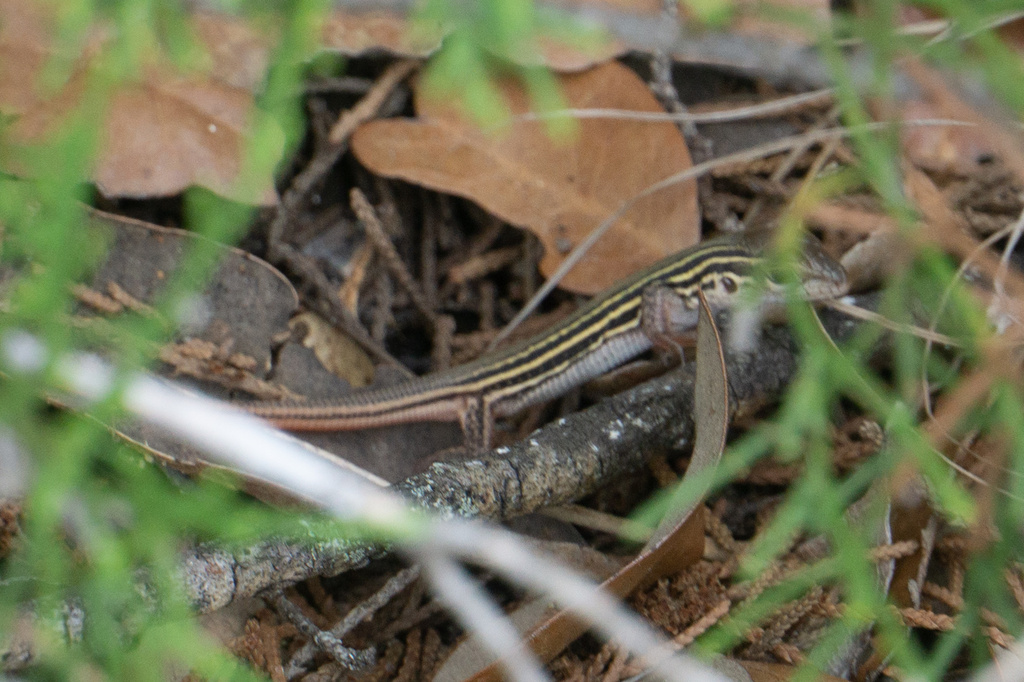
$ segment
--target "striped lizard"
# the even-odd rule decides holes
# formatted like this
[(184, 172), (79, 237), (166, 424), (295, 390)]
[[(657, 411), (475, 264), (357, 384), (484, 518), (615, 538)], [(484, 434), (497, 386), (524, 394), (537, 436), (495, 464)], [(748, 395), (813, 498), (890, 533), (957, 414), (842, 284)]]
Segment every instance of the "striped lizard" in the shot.
[[(550, 329), (538, 335), (455, 368), (391, 386), (363, 390), (335, 399), (305, 403), (243, 402), (237, 405), (281, 428), (294, 431), (354, 430), (418, 421), (459, 421), (464, 432), (467, 446), (478, 451), (490, 446), (494, 420), (557, 396), (608, 371), (654, 347), (678, 350), (673, 339), (695, 328), (697, 319), (697, 290), (702, 290), (713, 311), (731, 307), (761, 259), (759, 247), (749, 238), (734, 236), (709, 240), (668, 257), (625, 279)], [(846, 293), (845, 270), (824, 253), (818, 241), (807, 238), (799, 268), (802, 297), (810, 301), (828, 300)], [(763, 299), (766, 304), (779, 304), (784, 298), (783, 287), (769, 279), (764, 284)]]

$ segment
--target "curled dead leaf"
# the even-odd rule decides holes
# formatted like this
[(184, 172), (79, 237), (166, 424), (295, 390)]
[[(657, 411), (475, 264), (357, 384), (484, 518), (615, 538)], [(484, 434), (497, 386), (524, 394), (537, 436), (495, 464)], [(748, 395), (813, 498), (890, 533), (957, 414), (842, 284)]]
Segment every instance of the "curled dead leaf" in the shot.
[(360, 388), (370, 385), (374, 372), (373, 363), (364, 350), (354, 341), (337, 330), (315, 313), (306, 311), (289, 320), (289, 328), (295, 331), (297, 327), (305, 330), (302, 341), (304, 346), (313, 350), (321, 364), (333, 374), (345, 380), (354, 388)]
[[(556, 269), (564, 255), (621, 205), (652, 184), (688, 167), (691, 159), (679, 130), (670, 122), (642, 122), (619, 119), (583, 119), (571, 140), (552, 140), (544, 122), (515, 117), (529, 111), (529, 98), (522, 88), (511, 82), (500, 85), (513, 116), (512, 122), (496, 131), (484, 132), (452, 106), (417, 93), (416, 105), (420, 118), (376, 120), (360, 127), (352, 138), (353, 149), (360, 161), (372, 171), (471, 199), (506, 221), (532, 230), (546, 247), (541, 269), (547, 275)], [(697, 242), (700, 233), (694, 182), (679, 183), (639, 201), (622, 217), (563, 281), (565, 288), (592, 294), (650, 263)], [(579, 74), (559, 76), (559, 84), (570, 107), (605, 108), (647, 112), (663, 111), (642, 81), (625, 66), (612, 62)]]

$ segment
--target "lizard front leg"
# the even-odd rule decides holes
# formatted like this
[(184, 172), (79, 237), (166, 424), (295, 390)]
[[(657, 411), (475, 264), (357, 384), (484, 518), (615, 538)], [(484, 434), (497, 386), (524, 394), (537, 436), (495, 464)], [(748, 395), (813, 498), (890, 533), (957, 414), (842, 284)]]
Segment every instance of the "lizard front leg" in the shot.
[(662, 360), (669, 364), (675, 361), (682, 362), (683, 358), (682, 342), (692, 340), (698, 317), (696, 296), (684, 298), (666, 285), (651, 285), (642, 292), (640, 315), (640, 327)]

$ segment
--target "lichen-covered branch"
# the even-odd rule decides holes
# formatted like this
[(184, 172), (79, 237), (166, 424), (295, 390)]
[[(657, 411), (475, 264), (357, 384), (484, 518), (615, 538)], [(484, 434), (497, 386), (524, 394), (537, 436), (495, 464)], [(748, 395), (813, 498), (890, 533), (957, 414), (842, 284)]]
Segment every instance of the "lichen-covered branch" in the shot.
[[(688, 448), (693, 434), (694, 366), (686, 366), (544, 427), (522, 441), (471, 460), (434, 464), (429, 470), (399, 483), (394, 488), (414, 505), (437, 515), (503, 519), (583, 498), (619, 476), (640, 469), (649, 458), (671, 448)], [(386, 548), (365, 543), (272, 541), (238, 551), (201, 545), (183, 559), (182, 569), (188, 596), (200, 611), (213, 611), (238, 598), (251, 596), (267, 589), (290, 585), (315, 575), (334, 575), (359, 567), (386, 552)], [(777, 399), (796, 372), (799, 361), (791, 334), (781, 326), (766, 329), (750, 354), (727, 353), (731, 414), (752, 412)], [(827, 331), (838, 340), (849, 337), (858, 323), (832, 310), (821, 314)]]

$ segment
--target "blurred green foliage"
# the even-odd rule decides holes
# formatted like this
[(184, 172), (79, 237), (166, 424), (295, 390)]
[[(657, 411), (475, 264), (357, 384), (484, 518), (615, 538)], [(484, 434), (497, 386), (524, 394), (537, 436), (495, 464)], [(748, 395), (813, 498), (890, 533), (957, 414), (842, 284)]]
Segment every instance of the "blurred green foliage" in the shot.
[[(801, 370), (776, 415), (733, 444), (715, 478), (720, 487), (766, 454), (804, 463), (804, 474), (789, 492), (771, 527), (753, 547), (744, 566), (745, 576), (756, 576), (799, 534), (823, 534), (836, 553), (740, 608), (700, 642), (703, 648), (723, 651), (741, 641), (750, 626), (816, 584), (839, 584), (845, 597), (844, 617), (809, 656), (821, 665), (849, 635), (872, 623), (896, 666), (927, 679), (938, 679), (966, 644), (984, 661), (989, 654), (981, 629), (983, 608), (998, 613), (1010, 635), (1019, 636), (1022, 622), (1002, 575), (1021, 560), (1020, 525), (1024, 487), (1021, 475), (1006, 477), (1007, 494), (995, 496), (996, 541), (980, 546), (965, 569), (965, 604), (957, 626), (924, 650), (885, 605), (869, 555), (885, 505), (876, 502), (854, 526), (844, 515), (852, 500), (907, 465), (923, 474), (935, 503), (953, 524), (972, 523), (980, 512), (922, 434), (915, 397), (922, 375), (938, 386), (955, 385), (963, 369), (980, 366), (990, 327), (971, 300), (955, 289), (940, 323), (965, 347), (961, 355), (925, 354), (922, 341), (902, 334), (893, 340), (891, 374), (881, 378), (869, 367), (869, 353), (880, 332), (868, 330), (838, 352), (822, 336), (805, 308), (794, 304), (791, 315), (803, 349)], [(65, 679), (101, 672), (112, 678), (164, 680), (171, 664), (214, 679), (256, 677), (221, 652), (195, 624), (175, 582), (179, 549), (186, 539), (242, 543), (269, 533), (294, 533), (293, 520), (201, 480), (184, 491), (115, 440), (94, 420), (46, 409), (40, 400), (40, 378), (12, 375), (0, 384), (2, 429), (33, 457), (32, 487), (24, 502), (24, 525), (18, 548), (2, 565), (5, 589), (0, 593), (0, 635), (10, 635), (20, 609), (29, 604), (38, 617), (38, 664), (31, 677)], [(73, 303), (70, 289), (103, 254), (80, 225), (92, 191), (87, 181), (106, 100), (116, 83), (139, 76), (138, 67), (157, 49), (184, 66), (196, 57), (180, 5), (149, 0), (62, 0), (59, 33), (63, 45), (80, 45), (96, 19), (103, 16), (117, 27), (101, 68), (92, 73), (79, 108), (53, 136), (32, 149), (27, 179), (0, 178), (0, 224), (4, 226), (3, 263), (21, 273), (6, 292), (7, 308), (0, 318), (0, 339), (13, 329), (29, 330), (44, 340), (52, 358), (80, 346), (80, 332), (68, 322)], [(855, 126), (870, 120), (864, 101), (893, 99), (893, 59), (906, 51), (979, 76), (1017, 112), (1024, 110), (1024, 85), (1019, 58), (988, 27), (994, 17), (1020, 3), (935, 0), (920, 4), (953, 21), (953, 31), (941, 41), (898, 35), (896, 2), (875, 0), (856, 18), (838, 18), (833, 33), (822, 35), (822, 51), (831, 66), (845, 123)], [(493, 80), (510, 74), (522, 79), (540, 110), (558, 109), (563, 102), (550, 73), (532, 64), (546, 35), (586, 45), (596, 33), (532, 2), (428, 0), (416, 10), (423, 31), (443, 31), (445, 45), (429, 62), (426, 78), (432, 92), (457, 94), (476, 118), (493, 123), (506, 115)], [(331, 59), (318, 58), (317, 29), (329, 4), (304, 0), (266, 4), (236, 0), (219, 4), (235, 11), (275, 17), (281, 31), (255, 114), (242, 184), (274, 170), (282, 137), (287, 152), (295, 151), (306, 132), (301, 83), (308, 70), (331, 69)], [(859, 185), (875, 193), (908, 230), (914, 229), (913, 210), (903, 195), (896, 132), (852, 135), (861, 163), (843, 182), (818, 185), (821, 197)], [(882, 313), (899, 323), (913, 323), (912, 309), (936, 310), (938, 296), (953, 281), (954, 265), (941, 253), (924, 251), (883, 293)], [(885, 426), (889, 439), (883, 452), (845, 480), (831, 469), (829, 425), (839, 403), (854, 404)], [(971, 416), (977, 428), (1010, 441), (1010, 470), (1024, 471), (1024, 411), (1018, 386), (998, 381), (983, 413)], [(235, 242), (249, 223), (251, 210), (196, 189), (185, 196), (187, 228), (221, 243)], [(165, 340), (169, 332), (150, 318), (128, 315), (114, 322), (124, 330), (109, 353), (124, 369), (143, 363), (146, 343)], [(167, 317), (210, 271), (216, 250), (198, 245), (158, 305)], [(71, 602), (89, 616), (83, 638), (68, 647), (52, 626)], [(869, 58), (870, 73), (855, 72), (832, 35), (856, 36)], [(55, 57), (43, 73), (42, 86), (63, 82), (71, 65)], [(706, 1), (690, 5), (715, 22), (728, 15), (728, 3)], [(794, 244), (801, 222), (796, 214), (783, 221), (783, 243)], [(90, 410), (99, 421), (116, 415), (115, 399)]]

